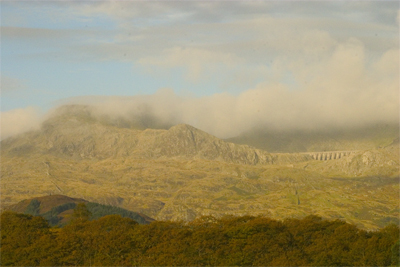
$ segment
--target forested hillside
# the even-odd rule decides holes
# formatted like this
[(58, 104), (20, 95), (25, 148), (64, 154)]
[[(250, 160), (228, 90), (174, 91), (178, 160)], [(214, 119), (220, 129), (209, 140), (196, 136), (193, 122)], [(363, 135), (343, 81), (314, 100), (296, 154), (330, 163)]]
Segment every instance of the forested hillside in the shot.
[(67, 224), (71, 220), (74, 209), (80, 204), (84, 204), (90, 213), (89, 219), (92, 220), (98, 219), (104, 216), (111, 215), (119, 215), (123, 217), (129, 218), (134, 220), (140, 224), (147, 224), (155, 220), (142, 214), (124, 209), (119, 207), (101, 204), (93, 202), (88, 202), (87, 200), (75, 198), (71, 198), (63, 195), (51, 195), (29, 199), (24, 200), (14, 205), (4, 208), (8, 210), (31, 215), (40, 216), (46, 219), (50, 226), (56, 226), (61, 227)]
[(89, 211), (81, 204), (74, 211), (73, 220), (63, 228), (51, 228), (43, 217), (15, 213), (8, 211), (1, 213), (1, 266), (172, 266), (327, 266), (387, 266), (399, 264), (399, 226), (390, 225), (378, 231), (369, 232), (340, 220), (327, 221), (315, 216), (309, 216), (302, 219), (287, 219), (281, 222), (264, 217), (254, 217), (250, 216), (236, 217), (230, 216), (219, 219), (212, 217), (202, 217), (190, 223), (160, 221), (145, 225), (140, 225), (131, 219), (112, 214), (89, 222)]

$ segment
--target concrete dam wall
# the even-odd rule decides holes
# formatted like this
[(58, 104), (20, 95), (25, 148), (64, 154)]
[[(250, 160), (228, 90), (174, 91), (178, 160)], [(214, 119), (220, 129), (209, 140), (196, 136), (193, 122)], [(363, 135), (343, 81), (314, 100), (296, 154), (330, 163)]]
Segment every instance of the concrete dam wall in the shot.
[(334, 160), (342, 158), (358, 152), (359, 151), (325, 151), (321, 152), (312, 152), (292, 153), (271, 153), (271, 155), (280, 156), (300, 155), (304, 155), (308, 157), (306, 158), (322, 161), (330, 160)]
[(339, 159), (341, 158), (355, 153), (357, 151), (328, 151), (324, 152), (316, 152), (300, 153), (310, 155), (313, 159), (318, 160), (332, 160)]

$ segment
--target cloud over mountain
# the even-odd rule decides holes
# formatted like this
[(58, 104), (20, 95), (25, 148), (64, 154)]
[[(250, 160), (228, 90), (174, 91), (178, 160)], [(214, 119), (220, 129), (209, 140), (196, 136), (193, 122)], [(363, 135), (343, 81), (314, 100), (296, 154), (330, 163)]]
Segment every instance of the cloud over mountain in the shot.
[(31, 130), (38, 129), (42, 120), (41, 116), (37, 108), (32, 107), (28, 107), (23, 109), (16, 109), (9, 111), (5, 112), (1, 112), (1, 131), (0, 140), (4, 139), (8, 137), (22, 133)]
[[(156, 119), (162, 126), (187, 123), (219, 137), (231, 137), (254, 127), (290, 129), (325, 129), (331, 127), (359, 126), (378, 122), (399, 123), (399, 70), (398, 5), (393, 2), (316, 2), (310, 3), (282, 2), (135, 2), (105, 1), (101, 2), (57, 2), (7, 3), (3, 27), (8, 61), (5, 67), (19, 64), (18, 72), (4, 71), (14, 79), (4, 79), (1, 85), (11, 92), (3, 94), (4, 103), (8, 103), (7, 110), (19, 103), (18, 107), (35, 106), (48, 107), (51, 102), (62, 99), (59, 103), (94, 104), (99, 114), (129, 119), (140, 117), (144, 120)], [(15, 110), (2, 113), (2, 138), (28, 129), (27, 125), (40, 123), (38, 119), (28, 119), (29, 123), (24, 122), (25, 117)], [(32, 18), (43, 17), (52, 25), (17, 22), (13, 15), (24, 6)], [(12, 93), (10, 89), (22, 86), (25, 92), (30, 92), (29, 102), (25, 93)], [(26, 47), (15, 54), (13, 48), (22, 47)], [(26, 116), (37, 116), (27, 110)]]
[(246, 130), (256, 127), (265, 127), (283, 129), (322, 129), (332, 127), (345, 127), (362, 126), (375, 123), (398, 123), (399, 117), (399, 71), (399, 50), (390, 50), (383, 54), (380, 58), (373, 60), (368, 59), (362, 43), (354, 39), (350, 39), (346, 42), (338, 44), (330, 56), (310, 63), (304, 60), (280, 62), (281, 67), (290, 71), (293, 83), (274, 81), (266, 81), (237, 95), (222, 93), (201, 97), (177, 95), (172, 89), (161, 89), (153, 95), (146, 95), (126, 97), (92, 97), (92, 96), (67, 99), (64, 103), (92, 104), (96, 106), (99, 114), (106, 114), (128, 118), (146, 114), (153, 116), (168, 124), (186, 123), (223, 138), (234, 136)]
[[(391, 49), (375, 60), (368, 60), (363, 44), (352, 38), (346, 42), (338, 44), (330, 56), (313, 62), (308, 62), (304, 60), (275, 62), (278, 73), (280, 67), (291, 73), (290, 82), (287, 77), (280, 81), (266, 81), (237, 95), (226, 93), (219, 93), (208, 96), (198, 97), (191, 95), (182, 95), (174, 93), (173, 89), (164, 88), (152, 95), (122, 96), (98, 96), (76, 97), (63, 100), (60, 104), (93, 104), (99, 115), (108, 115), (114, 118), (122, 117), (129, 120), (139, 117), (147, 120), (156, 118), (162, 125), (171, 125), (186, 123), (222, 138), (235, 136), (254, 127), (264, 127), (282, 129), (325, 129), (331, 127), (340, 127), (361, 126), (378, 122), (391, 123), (398, 123), (399, 119), (399, 61), (399, 51)], [(32, 108), (2, 112), (2, 134), (3, 138), (32, 128), (40, 122), (36, 111)]]

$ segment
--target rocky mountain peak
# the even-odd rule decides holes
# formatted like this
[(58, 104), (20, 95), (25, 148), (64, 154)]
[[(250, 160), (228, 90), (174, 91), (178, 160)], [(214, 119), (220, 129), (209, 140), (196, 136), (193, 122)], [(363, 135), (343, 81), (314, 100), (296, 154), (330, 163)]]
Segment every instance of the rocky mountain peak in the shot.
[(93, 115), (93, 110), (90, 106), (74, 105), (62, 106), (54, 111), (52, 116), (44, 123), (42, 129), (32, 133), (28, 133), (18, 138), (8, 141), (1, 151), (6, 154), (19, 155), (20, 152), (28, 153), (53, 154), (51, 155), (72, 157), (76, 159), (94, 158), (101, 159), (112, 157), (128, 157), (148, 159), (167, 158), (197, 159), (214, 160), (225, 162), (253, 165), (271, 163), (270, 155), (265, 151), (255, 149), (245, 145), (238, 145), (226, 142), (216, 137), (187, 124), (179, 124), (167, 129), (137, 129), (118, 127), (103, 122)]
[(204, 132), (190, 125), (186, 124), (182, 123), (184, 124), (178, 124), (173, 126), (168, 130), (173, 131), (193, 131)]

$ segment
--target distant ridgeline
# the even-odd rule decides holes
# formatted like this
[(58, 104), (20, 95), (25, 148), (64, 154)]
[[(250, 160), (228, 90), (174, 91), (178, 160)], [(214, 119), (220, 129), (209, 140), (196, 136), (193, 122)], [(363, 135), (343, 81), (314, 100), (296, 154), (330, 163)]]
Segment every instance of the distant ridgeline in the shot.
[(36, 216), (40, 216), (46, 219), (50, 226), (63, 226), (71, 220), (71, 216), (78, 203), (85, 203), (86, 206), (91, 215), (89, 219), (91, 220), (95, 220), (108, 215), (119, 215), (122, 217), (133, 219), (140, 224), (147, 224), (154, 220), (153, 219), (145, 215), (127, 210), (119, 207), (111, 206), (87, 201), (83, 199), (73, 198), (61, 195), (53, 195), (24, 200), (5, 209)]

